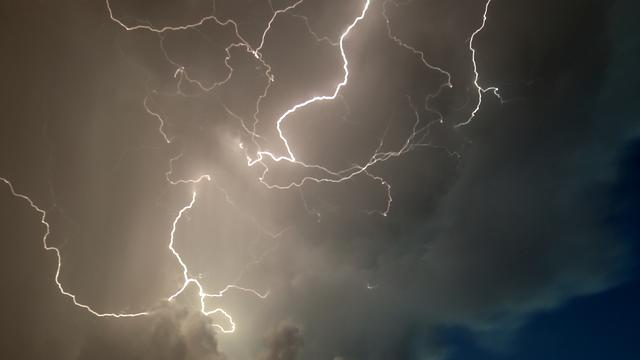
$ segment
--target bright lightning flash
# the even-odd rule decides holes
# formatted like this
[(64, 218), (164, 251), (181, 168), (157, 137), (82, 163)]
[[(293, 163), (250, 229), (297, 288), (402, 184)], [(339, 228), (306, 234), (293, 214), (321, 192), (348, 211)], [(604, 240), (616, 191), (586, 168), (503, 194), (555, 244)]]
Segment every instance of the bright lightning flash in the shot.
[[(314, 32), (307, 17), (293, 12), (305, 0), (299, 0), (282, 9), (274, 10), (260, 38), (260, 43), (254, 47), (240, 34), (238, 22), (230, 19), (221, 22), (215, 15), (215, 5), (211, 15), (205, 16), (193, 23), (180, 26), (155, 27), (149, 24), (127, 25), (115, 15), (109, 0), (105, 0), (109, 18), (126, 31), (149, 31), (160, 35), (160, 46), (167, 61), (176, 67), (174, 78), (178, 79), (177, 95), (188, 96), (181, 91), (183, 80), (197, 86), (201, 91), (208, 92), (225, 85), (232, 77), (234, 69), (230, 66), (231, 48), (243, 48), (257, 59), (264, 68), (267, 84), (256, 104), (252, 128), (246, 126), (245, 121), (223, 105), (228, 114), (241, 122), (242, 127), (258, 150), (254, 159), (249, 155), (243, 143), (237, 144), (245, 153), (248, 167), (258, 164), (265, 169), (257, 180), (270, 189), (288, 190), (294, 188), (301, 190), (305, 182), (328, 183), (339, 183), (348, 181), (359, 175), (366, 176), (380, 183), (386, 191), (387, 205), (383, 210), (368, 212), (388, 216), (392, 201), (391, 193), (392, 189), (390, 182), (370, 172), (374, 165), (402, 155), (420, 146), (430, 146), (423, 142), (428, 136), (431, 123), (423, 124), (410, 96), (406, 96), (408, 105), (413, 111), (415, 118), (411, 133), (398, 150), (383, 152), (384, 137), (382, 137), (376, 150), (364, 164), (356, 164), (343, 170), (332, 170), (319, 165), (305, 163), (297, 158), (282, 128), (285, 121), (298, 111), (313, 104), (335, 100), (349, 83), (349, 60), (345, 46), (345, 41), (367, 14), (373, 0), (365, 0), (359, 13), (340, 35), (337, 42)], [(279, 137), (286, 150), (286, 154), (278, 155), (262, 149), (256, 139), (261, 138), (256, 129), (261, 102), (266, 97), (275, 78), (270, 65), (263, 60), (262, 51), (268, 34), (277, 18), (286, 14), (302, 19), (307, 30), (317, 42), (324, 42), (339, 49), (343, 74), (342, 80), (336, 84), (331, 93), (307, 99), (284, 111), (276, 120), (276, 126)], [(225, 64), (229, 72), (224, 79), (209, 86), (190, 76), (186, 67), (174, 61), (164, 47), (164, 33), (198, 28), (209, 21), (213, 21), (223, 27), (232, 26), (237, 40), (226, 47)], [(191, 285), (197, 286), (201, 313), (206, 316), (220, 314), (226, 318), (231, 326), (226, 328), (218, 324), (213, 325), (226, 334), (235, 332), (236, 326), (231, 315), (221, 308), (207, 309), (206, 298), (220, 297), (232, 290), (244, 292), (265, 300), (269, 292), (264, 293), (237, 285), (244, 272), (235, 281), (217, 292), (207, 292), (196, 276), (191, 275), (188, 266), (174, 246), (176, 229), (184, 214), (192, 209), (197, 199), (197, 193), (193, 191), (189, 203), (180, 209), (172, 223), (168, 248), (182, 268), (182, 283), (176, 292), (168, 297), (167, 301), (173, 301)], [(133, 313), (102, 313), (78, 301), (76, 295), (65, 289), (59, 279), (62, 265), (62, 255), (60, 249), (47, 243), (51, 230), (47, 217), (47, 212), (35, 204), (30, 197), (16, 191), (13, 184), (5, 178), (0, 178), (8, 187), (12, 195), (25, 201), (40, 217), (40, 222), (46, 227), (42, 242), (45, 250), (56, 254), (57, 264), (54, 280), (61, 294), (70, 298), (75, 305), (98, 317), (110, 317), (119, 318), (151, 315), (152, 311)], [(429, 101), (439, 96), (444, 88), (452, 88), (451, 74), (442, 68), (427, 61), (424, 52), (406, 43), (394, 34), (391, 21), (387, 13), (388, 5), (401, 6), (391, 0), (382, 0), (382, 13), (386, 26), (388, 38), (397, 45), (415, 55), (426, 68), (441, 73), (445, 80), (436, 92), (427, 96), (426, 109), (438, 116), (438, 123), (443, 121), (442, 114), (429, 107)], [(285, 185), (270, 184), (265, 181), (265, 176), (270, 170), (266, 162), (283, 162), (322, 172), (323, 177), (308, 176)], [(477, 104), (466, 121), (456, 125), (455, 128), (469, 124), (480, 109), (484, 92), (491, 92), (499, 98), (498, 87), (482, 87), (479, 83), (480, 76), (476, 60), (475, 37), (484, 29), (491, 0), (486, 0), (481, 25), (472, 34), (467, 45), (471, 54), (474, 77), (473, 82), (478, 97)], [(207, 174), (194, 179), (172, 179), (173, 164), (181, 158), (182, 154), (170, 159), (166, 179), (172, 185), (194, 185), (206, 181), (214, 183), (212, 176)], [(158, 130), (167, 145), (173, 140), (165, 131), (165, 122), (160, 114), (151, 109), (148, 95), (143, 102), (144, 109), (159, 122)], [(301, 198), (306, 209), (320, 220), (322, 215), (309, 207), (301, 191)], [(228, 203), (235, 206), (227, 192), (218, 187), (223, 192)], [(366, 284), (366, 288), (373, 291), (378, 285)], [(274, 248), (263, 254), (256, 262), (260, 262)], [(268, 234), (274, 239), (280, 234)]]

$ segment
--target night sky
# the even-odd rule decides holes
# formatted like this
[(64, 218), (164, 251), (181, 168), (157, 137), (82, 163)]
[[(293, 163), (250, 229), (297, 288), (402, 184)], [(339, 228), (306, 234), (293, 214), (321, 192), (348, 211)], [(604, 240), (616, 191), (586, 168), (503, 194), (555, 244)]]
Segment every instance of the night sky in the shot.
[(4, 312), (0, 333), (0, 359), (149, 360), (417, 360), (640, 359), (637, 330), (640, 319), (640, 111), (640, 29), (636, 18), (640, 8), (633, 0), (163, 0), (7, 0), (0, 3), (2, 86), (0, 132), (0, 305)]

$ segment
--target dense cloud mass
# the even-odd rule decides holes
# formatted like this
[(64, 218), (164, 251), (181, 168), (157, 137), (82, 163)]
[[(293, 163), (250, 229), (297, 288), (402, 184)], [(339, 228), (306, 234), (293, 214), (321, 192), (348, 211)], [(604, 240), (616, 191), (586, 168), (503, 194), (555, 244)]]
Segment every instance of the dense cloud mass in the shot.
[(303, 336), (300, 328), (290, 323), (282, 323), (271, 333), (267, 336), (266, 343), (268, 350), (258, 359), (265, 360), (294, 360), (298, 358), (299, 349), (303, 344)]
[(155, 313), (152, 320), (139, 325), (134, 329), (127, 327), (116, 329), (109, 329), (104, 333), (93, 335), (84, 342), (78, 352), (76, 359), (114, 359), (118, 358), (184, 360), (223, 360), (227, 358), (219, 351), (214, 328), (211, 325), (211, 320), (203, 316), (199, 312), (176, 306), (164, 306)]
[[(314, 360), (445, 359), (455, 351), (441, 336), (443, 329), (464, 328), (486, 348), (503, 348), (532, 314), (555, 308), (576, 297), (600, 292), (624, 281), (630, 262), (626, 245), (611, 228), (612, 192), (626, 148), (638, 135), (637, 113), (632, 107), (638, 81), (633, 53), (637, 48), (627, 14), (634, 14), (632, 1), (492, 0), (481, 32), (486, 1), (373, 1), (359, 22), (365, 1), (275, 0), (109, 1), (111, 16), (104, 1), (13, 1), (2, 2), (3, 119), (0, 123), (0, 174), (47, 212), (51, 233), (47, 241), (62, 253), (61, 282), (79, 301), (102, 313), (150, 312), (148, 316), (129, 318), (97, 318), (60, 293), (55, 281), (56, 254), (41, 247), (45, 228), (36, 212), (0, 182), (0, 236), (4, 245), (1, 264), (4, 314), (2, 357), (21, 359)], [(315, 102), (291, 112), (278, 130), (277, 121), (285, 111), (310, 98), (331, 94), (344, 75), (339, 36), (354, 24), (344, 42), (350, 78), (335, 99)], [(175, 300), (166, 300), (183, 286), (182, 267), (168, 246), (173, 235), (175, 249), (195, 280)], [(302, 165), (265, 157), (261, 163), (247, 165), (263, 151), (286, 157), (288, 145)], [(500, 98), (483, 91), (481, 107), (466, 126), (478, 102), (474, 59), (480, 87), (498, 86)], [(219, 294), (202, 300), (208, 309), (225, 309), (206, 316), (200, 312), (200, 290)], [(308, 180), (337, 173), (354, 175), (341, 182)], [(198, 27), (157, 32), (161, 28), (196, 23), (210, 14)], [(376, 154), (393, 154), (357, 173)], [(196, 184), (185, 180), (211, 176)], [(235, 327), (233, 335), (220, 332)]]

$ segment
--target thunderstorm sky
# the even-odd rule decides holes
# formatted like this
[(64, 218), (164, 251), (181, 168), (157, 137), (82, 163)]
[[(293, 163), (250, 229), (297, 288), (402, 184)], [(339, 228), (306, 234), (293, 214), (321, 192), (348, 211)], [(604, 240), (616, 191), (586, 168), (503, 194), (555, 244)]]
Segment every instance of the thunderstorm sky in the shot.
[(0, 64), (3, 68), (0, 129), (0, 275), (2, 319), (0, 357), (9, 359), (146, 360), (292, 360), (635, 359), (640, 353), (633, 345), (640, 298), (638, 262), (640, 158), (638, 110), (640, 38), (634, 1), (474, 0), (7, 0), (0, 3)]

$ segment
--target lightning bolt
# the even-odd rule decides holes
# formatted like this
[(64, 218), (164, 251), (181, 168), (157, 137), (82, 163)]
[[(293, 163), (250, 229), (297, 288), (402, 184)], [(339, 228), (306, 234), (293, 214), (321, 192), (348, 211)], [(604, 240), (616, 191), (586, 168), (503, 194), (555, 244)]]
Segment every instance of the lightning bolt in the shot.
[(157, 119), (159, 123), (158, 128), (159, 133), (160, 133), (167, 144), (171, 143), (172, 139), (169, 138), (169, 137), (164, 130), (165, 124), (165, 122), (161, 115), (153, 111), (148, 104), (149, 98), (148, 96), (144, 98), (143, 105), (146, 112), (150, 115)]
[[(211, 175), (207, 174), (201, 175), (197, 178), (193, 179), (185, 179), (171, 180), (171, 176), (173, 172), (173, 163), (183, 157), (183, 152), (174, 157), (169, 160), (169, 170), (165, 173), (165, 177), (168, 183), (172, 185), (185, 184), (195, 184), (199, 183), (204, 180), (212, 181)], [(225, 194), (226, 196), (226, 191)]]
[[(173, 301), (191, 284), (195, 285), (199, 290), (200, 304), (200, 311), (203, 315), (207, 316), (218, 313), (222, 314), (231, 324), (231, 328), (227, 329), (218, 324), (212, 324), (224, 333), (234, 333), (236, 326), (232, 317), (225, 311), (221, 308), (216, 308), (208, 311), (205, 302), (206, 298), (213, 297), (221, 297), (226, 293), (232, 290), (246, 292), (254, 295), (264, 300), (269, 295), (269, 291), (261, 293), (256, 290), (237, 285), (247, 268), (244, 269), (234, 284), (230, 284), (226, 286), (220, 291), (212, 293), (207, 293), (202, 285), (197, 279), (190, 276), (188, 268), (181, 256), (174, 246), (177, 226), (184, 214), (194, 206), (196, 199), (196, 192), (193, 192), (190, 202), (185, 206), (181, 208), (172, 223), (168, 248), (178, 262), (182, 270), (183, 278), (183, 282), (178, 291), (167, 298), (168, 301)], [(144, 316), (152, 314), (152, 311), (147, 311), (135, 313), (104, 313), (96, 311), (88, 305), (82, 303), (77, 300), (77, 296), (65, 289), (59, 279), (62, 267), (62, 255), (60, 249), (54, 246), (48, 244), (48, 239), (52, 229), (47, 221), (47, 212), (36, 205), (30, 197), (16, 191), (12, 183), (4, 177), (0, 177), (0, 180), (6, 184), (14, 197), (19, 198), (27, 202), (30, 207), (40, 215), (40, 221), (45, 227), (45, 232), (42, 239), (43, 248), (47, 251), (55, 252), (57, 260), (57, 265), (54, 280), (61, 294), (70, 298), (75, 306), (86, 310), (93, 315), (98, 317), (129, 318)], [(267, 255), (266, 251), (259, 259), (247, 265), (248, 266), (259, 263)], [(281, 233), (273, 236), (280, 236)]]
[(130, 313), (102, 313), (93, 309), (88, 305), (79, 302), (76, 296), (65, 289), (59, 279), (62, 266), (62, 255), (60, 249), (54, 246), (48, 245), (48, 240), (51, 230), (50, 225), (47, 221), (47, 212), (36, 205), (30, 197), (16, 191), (12, 183), (7, 179), (0, 176), (0, 180), (6, 184), (14, 197), (19, 198), (27, 202), (32, 209), (40, 215), (40, 222), (45, 228), (45, 232), (42, 238), (42, 245), (45, 250), (55, 253), (57, 260), (57, 265), (55, 273), (54, 280), (61, 294), (70, 298), (75, 306), (82, 308), (94, 315), (98, 317), (106, 317), (121, 318), (136, 317), (148, 315), (148, 312)]
[(447, 87), (452, 88), (453, 86), (451, 82), (451, 74), (440, 67), (433, 65), (426, 60), (425, 56), (423, 51), (417, 49), (412, 46), (407, 44), (395, 35), (394, 35), (391, 27), (391, 23), (387, 13), (387, 8), (390, 3), (397, 7), (400, 4), (396, 3), (392, 3), (391, 0), (384, 0), (382, 7), (383, 8), (382, 13), (385, 20), (387, 31), (388, 37), (392, 39), (395, 43), (411, 52), (420, 59), (424, 66), (428, 68), (439, 72), (447, 78), (446, 82), (441, 85), (440, 89), (443, 87)]
[(190, 284), (196, 285), (198, 291), (200, 306), (200, 311), (203, 315), (208, 316), (215, 314), (222, 314), (228, 320), (231, 325), (231, 329), (226, 329), (222, 326), (218, 324), (212, 324), (223, 333), (232, 333), (236, 330), (236, 325), (231, 315), (221, 308), (216, 308), (208, 311), (205, 302), (208, 297), (221, 297), (230, 290), (237, 290), (250, 293), (264, 300), (269, 293), (262, 294), (255, 290), (238, 286), (234, 284), (228, 285), (223, 289), (216, 293), (207, 293), (201, 283), (196, 278), (189, 276), (189, 269), (174, 246), (175, 242), (175, 234), (177, 225), (184, 213), (192, 208), (196, 200), (196, 192), (194, 191), (190, 202), (180, 210), (172, 225), (169, 247), (170, 250), (182, 268), (183, 278), (183, 283), (179, 290), (168, 298), (169, 301), (174, 301), (176, 297), (183, 293)]
[(331, 95), (318, 96), (311, 98), (293, 106), (282, 114), (277, 120), (276, 125), (279, 136), (286, 148), (287, 152), (287, 156), (276, 156), (270, 152), (264, 151), (258, 152), (258, 158), (249, 163), (250, 166), (257, 162), (262, 160), (263, 156), (267, 156), (277, 162), (284, 160), (294, 163), (309, 166), (301, 162), (297, 162), (286, 137), (284, 135), (282, 129), (282, 124), (287, 117), (298, 110), (317, 102), (333, 100), (337, 97), (341, 89), (348, 84), (349, 76), (349, 62), (344, 47), (344, 40), (352, 30), (365, 16), (370, 4), (370, 0), (366, 0), (365, 4), (360, 14), (347, 28), (340, 37), (339, 44), (340, 53), (342, 57), (344, 74), (342, 82), (338, 83)]
[(291, 5), (283, 9), (276, 10), (273, 14), (261, 36), (261, 41), (258, 47), (256, 48), (254, 53), (258, 56), (265, 43), (265, 39), (273, 24), (275, 20), (278, 15), (282, 14), (294, 9), (303, 2), (303, 0), (299, 0)]
[(488, 0), (485, 5), (482, 19), (481, 26), (474, 31), (469, 39), (468, 46), (472, 56), (472, 60), (474, 76), (473, 83), (476, 89), (478, 100), (476, 106), (467, 120), (454, 126), (457, 128), (464, 126), (470, 123), (479, 111), (482, 104), (483, 94), (490, 91), (501, 100), (498, 87), (482, 87), (479, 83), (480, 73), (479, 75), (476, 59), (476, 50), (473, 45), (474, 40), (477, 34), (483, 30), (486, 24), (488, 11), (492, 0)]
[[(257, 149), (253, 158), (241, 141), (238, 145), (244, 152), (248, 167), (259, 165), (264, 169), (257, 180), (269, 189), (283, 190), (298, 189), (305, 209), (320, 221), (322, 215), (307, 203), (301, 188), (306, 182), (325, 183), (339, 183), (351, 180), (357, 176), (365, 176), (377, 182), (385, 189), (386, 205), (383, 210), (367, 211), (384, 216), (388, 215), (393, 201), (391, 184), (385, 179), (373, 173), (373, 167), (377, 164), (399, 157), (417, 148), (425, 146), (439, 148), (428, 142), (431, 124), (443, 122), (443, 114), (428, 105), (446, 89), (453, 87), (451, 73), (427, 61), (424, 52), (404, 41), (395, 34), (387, 10), (389, 6), (401, 6), (391, 0), (382, 0), (382, 14), (389, 39), (399, 47), (413, 54), (427, 69), (440, 73), (444, 80), (435, 92), (426, 96), (424, 109), (436, 115), (436, 120), (424, 124), (410, 95), (405, 96), (415, 118), (410, 133), (398, 150), (383, 151), (386, 131), (380, 139), (377, 147), (366, 161), (341, 170), (335, 170), (315, 164), (309, 164), (297, 158), (283, 130), (283, 124), (297, 112), (314, 104), (340, 99), (347, 105), (340, 93), (350, 82), (350, 64), (344, 42), (368, 13), (372, 0), (365, 0), (360, 11), (335, 41), (326, 36), (321, 36), (313, 30), (308, 17), (292, 12), (305, 1), (299, 0), (281, 9), (274, 9), (270, 2), (273, 12), (260, 36), (260, 42), (254, 47), (241, 35), (238, 23), (232, 19), (220, 20), (215, 14), (215, 1), (210, 14), (186, 25), (157, 27), (147, 23), (128, 25), (115, 15), (109, 0), (105, 0), (109, 18), (116, 24), (126, 31), (149, 31), (158, 35), (160, 47), (167, 62), (175, 67), (176, 95), (189, 96), (182, 91), (183, 82), (187, 82), (204, 92), (210, 92), (225, 85), (233, 77), (234, 69), (230, 64), (232, 48), (243, 48), (255, 58), (262, 66), (267, 81), (263, 91), (256, 101), (252, 127), (246, 126), (246, 121), (222, 104), (229, 116), (239, 121), (243, 129)], [(343, 76), (330, 93), (309, 98), (288, 108), (275, 120), (278, 136), (285, 149), (285, 155), (278, 155), (263, 149), (257, 140), (263, 137), (256, 132), (261, 102), (267, 97), (271, 86), (276, 80), (270, 65), (263, 58), (262, 52), (275, 20), (285, 14), (301, 19), (306, 29), (317, 42), (325, 42), (338, 50), (341, 58)], [(236, 40), (226, 47), (224, 61), (227, 71), (223, 79), (208, 85), (190, 75), (187, 68), (173, 59), (164, 45), (165, 33), (178, 31), (195, 30), (210, 20), (222, 27), (232, 26)], [(219, 314), (226, 318), (231, 327), (226, 328), (218, 324), (212, 324), (223, 333), (233, 333), (237, 327), (231, 315), (219, 307), (209, 309), (206, 304), (208, 298), (219, 298), (231, 291), (243, 292), (265, 300), (270, 291), (262, 292), (238, 285), (249, 268), (262, 262), (264, 258), (277, 249), (278, 243), (245, 266), (233, 283), (227, 285), (217, 292), (207, 292), (199, 279), (191, 274), (187, 265), (175, 247), (177, 227), (184, 215), (193, 209), (197, 199), (197, 192), (193, 191), (189, 202), (179, 210), (172, 222), (168, 247), (181, 269), (182, 281), (175, 292), (165, 299), (171, 303), (190, 286), (198, 288), (199, 310), (204, 316)], [(0, 177), (13, 196), (26, 202), (40, 217), (40, 222), (46, 229), (41, 241), (45, 250), (56, 254), (57, 262), (54, 280), (61, 294), (71, 299), (74, 305), (98, 317), (129, 318), (151, 315), (153, 310), (135, 313), (102, 313), (77, 300), (77, 296), (65, 289), (59, 278), (62, 266), (62, 254), (60, 248), (48, 244), (51, 228), (47, 220), (47, 212), (35, 204), (29, 196), (16, 191), (13, 184), (8, 179)], [(468, 124), (474, 119), (482, 104), (483, 94), (491, 92), (501, 100), (498, 87), (481, 87), (474, 43), (476, 36), (484, 29), (492, 0), (486, 0), (481, 25), (471, 34), (468, 43), (473, 69), (473, 84), (479, 99), (466, 121), (453, 126), (458, 128)], [(265, 179), (269, 171), (268, 162), (283, 163), (321, 172), (323, 176), (307, 176), (283, 185), (270, 183)], [(192, 179), (174, 179), (174, 163), (184, 157), (181, 153), (169, 159), (169, 168), (165, 173), (166, 180), (171, 186), (196, 185), (205, 181), (216, 186), (224, 195), (227, 203), (239, 209), (226, 191), (218, 185), (212, 175), (204, 174)], [(158, 131), (167, 145), (174, 140), (166, 131), (166, 120), (151, 107), (151, 94), (156, 94), (155, 89), (143, 99), (143, 106), (146, 112), (158, 122)], [(254, 217), (241, 213), (273, 239), (278, 238), (287, 228), (276, 234), (266, 231)], [(459, 157), (460, 155), (445, 148), (451, 156)], [(367, 289), (372, 290), (378, 286), (367, 284)]]
[(301, 19), (304, 23), (306, 27), (308, 32), (312, 35), (317, 42), (325, 42), (334, 47), (338, 47), (339, 43), (334, 41), (330, 38), (327, 36), (321, 36), (312, 29), (310, 22), (308, 17), (303, 15), (297, 14), (292, 14), (292, 16)]

